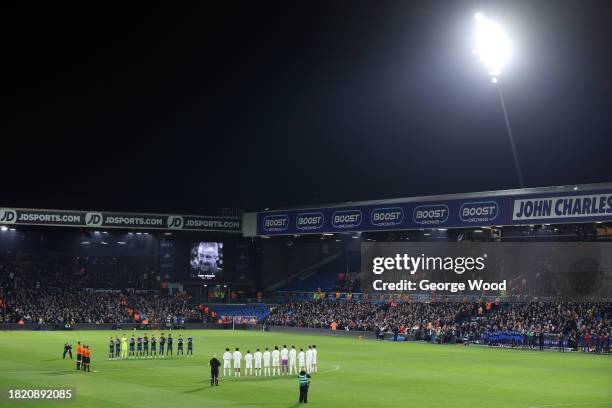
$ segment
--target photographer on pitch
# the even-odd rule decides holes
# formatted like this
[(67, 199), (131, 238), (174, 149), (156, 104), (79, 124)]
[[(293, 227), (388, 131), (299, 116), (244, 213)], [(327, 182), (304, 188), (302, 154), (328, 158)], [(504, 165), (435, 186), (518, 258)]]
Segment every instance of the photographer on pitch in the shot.
[(69, 353), (70, 359), (74, 358), (72, 356), (72, 346), (68, 341), (64, 346), (63, 357), (61, 358), (65, 359), (67, 353), (68, 355)]

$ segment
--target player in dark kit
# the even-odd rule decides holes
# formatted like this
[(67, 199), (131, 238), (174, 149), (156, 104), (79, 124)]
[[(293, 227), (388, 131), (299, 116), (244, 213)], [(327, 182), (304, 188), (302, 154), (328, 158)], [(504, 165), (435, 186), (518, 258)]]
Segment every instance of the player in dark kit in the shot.
[(193, 356), (193, 340), (191, 336), (187, 338), (187, 357), (191, 356), (192, 358)]
[(213, 358), (210, 360), (209, 364), (211, 368), (211, 386), (218, 386), (219, 384), (218, 378), (219, 372), (219, 366), (221, 365), (220, 361), (216, 358), (216, 355), (213, 355)]
[(184, 339), (183, 338), (180, 334), (177, 340), (178, 345), (177, 348), (177, 357), (179, 354), (183, 355), (183, 343)]
[(121, 342), (119, 337), (117, 336), (116, 335), (115, 344), (115, 353), (114, 357), (115, 359), (119, 359), (120, 357), (120, 352)]
[(65, 342), (63, 354), (63, 358), (64, 360), (66, 355), (68, 352), (70, 359), (74, 358), (72, 356), (72, 348), (71, 344), (67, 342), (66, 344)]
[(137, 339), (137, 351), (136, 355), (138, 358), (142, 357), (142, 337), (139, 335)]
[(157, 340), (155, 336), (156, 335), (152, 335), (151, 340), (151, 357), (156, 356), (157, 352)]
[(144, 349), (143, 354), (144, 356), (149, 357), (149, 339), (146, 333), (145, 334), (143, 340), (143, 345)]
[(131, 358), (133, 358), (135, 354), (134, 349), (135, 351), (135, 338), (133, 334), (131, 338), (130, 337), (129, 350), (129, 355), (127, 355)]
[(164, 357), (164, 347), (166, 342), (166, 338), (164, 337), (164, 333), (162, 333), (159, 339), (160, 352), (159, 353), (161, 357)]
[(114, 358), (115, 352), (115, 343), (113, 338), (111, 337), (110, 336), (109, 347), (109, 352), (108, 359), (110, 360)]
[(173, 354), (173, 350), (172, 346), (173, 344), (173, 340), (171, 334), (169, 334), (167, 340), (167, 348), (166, 355), (168, 355), (168, 354), (172, 356)]

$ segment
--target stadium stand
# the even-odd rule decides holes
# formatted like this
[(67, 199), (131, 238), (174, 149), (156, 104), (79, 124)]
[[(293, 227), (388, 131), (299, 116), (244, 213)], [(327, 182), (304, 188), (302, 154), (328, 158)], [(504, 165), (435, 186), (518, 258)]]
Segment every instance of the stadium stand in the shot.
[[(608, 302), (599, 303), (555, 301), (520, 303), (510, 303), (473, 299), (466, 301), (434, 301), (430, 299), (414, 299), (410, 302), (393, 296), (385, 296), (369, 299), (359, 292), (359, 275), (357, 270), (359, 251), (323, 251), (318, 244), (309, 243), (303, 251), (312, 254), (302, 260), (291, 279), (282, 279), (282, 289), (268, 293), (276, 295), (275, 301), (286, 302), (270, 306), (262, 302), (240, 304), (210, 303), (210, 297), (193, 299), (188, 294), (174, 295), (163, 289), (155, 266), (156, 260), (150, 256), (120, 257), (96, 256), (90, 257), (68, 256), (47, 251), (40, 253), (27, 247), (19, 252), (6, 247), (0, 253), (0, 321), (6, 323), (27, 323), (62, 326), (78, 323), (97, 324), (122, 324), (147, 322), (154, 325), (174, 326), (192, 322), (233, 322), (264, 323), (270, 326), (284, 326), (328, 329), (334, 321), (338, 329), (374, 332), (379, 337), (402, 338), (440, 343), (471, 342), (503, 347), (540, 347), (543, 336), (544, 347), (567, 347), (596, 352), (608, 352), (610, 348), (612, 304)], [(48, 245), (31, 234), (28, 245)], [(303, 253), (295, 244), (289, 249), (297, 254)]]
[(320, 300), (293, 301), (270, 307), (265, 304), (212, 304), (203, 308), (187, 295), (165, 295), (157, 291), (120, 291), (107, 288), (92, 290), (62, 284), (74, 283), (71, 275), (56, 271), (48, 281), (36, 273), (47, 269), (16, 269), (3, 265), (1, 278), (2, 290), (0, 297), (0, 321), (7, 323), (28, 323), (64, 325), (79, 323), (102, 324), (147, 323), (157, 325), (180, 325), (186, 322), (223, 321), (262, 323), (273, 326), (310, 327), (326, 329), (335, 321), (339, 330), (369, 331), (384, 339), (385, 333), (391, 333), (393, 339), (404, 338), (442, 343), (473, 342), (504, 347), (556, 347), (560, 344), (566, 347), (599, 353), (609, 352), (612, 338), (612, 304), (608, 302), (591, 303), (583, 302), (533, 302), (525, 303), (479, 302), (410, 302), (391, 299), (371, 300), (343, 295), (337, 300), (335, 292), (328, 293)]
[(237, 318), (241, 320), (245, 319), (248, 320), (255, 319), (256, 322), (262, 322), (269, 316), (269, 307), (265, 304), (212, 304), (208, 306), (212, 312), (215, 312), (219, 319), (228, 318), (231, 320)]
[(67, 289), (56, 287), (47, 288), (22, 288), (5, 291), (2, 296), (2, 307), (0, 307), (0, 317), (3, 322), (14, 323), (62, 324), (89, 323), (99, 324), (108, 323), (142, 323), (146, 321), (151, 324), (171, 323), (180, 325), (185, 322), (201, 322), (203, 318), (202, 314), (193, 304), (189, 296), (184, 295), (176, 296), (165, 296), (154, 293), (139, 293), (99, 291), (93, 291), (81, 289)]
[(52, 258), (41, 261), (34, 260), (8, 261), (0, 261), (0, 286), (7, 288), (34, 287), (45, 287), (52, 286), (68, 288), (91, 288), (122, 289), (127, 287), (138, 289), (157, 289), (161, 287), (154, 271), (154, 265), (145, 263), (140, 259), (132, 261), (122, 259), (120, 263), (115, 259), (96, 258), (95, 260), (77, 260), (73, 258)]
[(286, 303), (273, 309), (266, 322), (271, 325), (326, 328), (335, 321), (339, 330), (375, 331), (377, 336), (383, 337), (385, 332), (392, 333), (396, 339), (400, 335), (410, 336), (414, 339), (443, 343), (449, 343), (474, 341), (496, 346), (519, 347), (535, 346), (533, 339), (541, 334), (546, 337), (546, 347), (557, 346), (559, 338), (566, 347), (577, 348), (587, 342), (600, 344), (592, 350), (609, 352), (612, 338), (612, 303), (534, 302), (513, 304), (477, 303), (421, 303), (395, 302), (383, 303), (363, 301), (324, 300)]
[(330, 256), (314, 262), (309, 266), (292, 274), (290, 277), (282, 281), (280, 285), (273, 285), (274, 290), (278, 292), (310, 292), (314, 291), (333, 292), (356, 292), (359, 288), (358, 275), (359, 277), (360, 254), (359, 250), (349, 246), (346, 250), (337, 252)]
[[(346, 267), (344, 257), (336, 257), (334, 260), (319, 267), (314, 272), (295, 279), (278, 290), (283, 291), (312, 291), (318, 289), (325, 291), (334, 291), (338, 288), (348, 289), (350, 282), (344, 281), (344, 276), (349, 275), (342, 272)], [(338, 277), (342, 275), (342, 280)]]

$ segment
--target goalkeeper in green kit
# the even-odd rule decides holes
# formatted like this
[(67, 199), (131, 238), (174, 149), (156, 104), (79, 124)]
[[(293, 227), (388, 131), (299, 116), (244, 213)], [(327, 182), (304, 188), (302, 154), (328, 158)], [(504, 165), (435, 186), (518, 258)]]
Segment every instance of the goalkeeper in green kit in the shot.
[(121, 339), (121, 359), (127, 359), (128, 355), (128, 347), (127, 338), (125, 334), (124, 333)]

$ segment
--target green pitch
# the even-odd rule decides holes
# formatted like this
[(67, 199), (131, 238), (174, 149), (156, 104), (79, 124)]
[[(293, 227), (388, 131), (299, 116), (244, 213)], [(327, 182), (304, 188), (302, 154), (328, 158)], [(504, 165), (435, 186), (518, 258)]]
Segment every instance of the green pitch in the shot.
[[(177, 358), (113, 361), (107, 361), (107, 342), (110, 335), (123, 332), (98, 331), (78, 331), (74, 332), (0, 332), (0, 388), (71, 387), (76, 389), (76, 401), (47, 403), (5, 402), (0, 405), (15, 407), (67, 406), (72, 407), (165, 407), (297, 407), (298, 389), (297, 379), (288, 377), (227, 379), (221, 376), (220, 387), (209, 386), (209, 371), (207, 363), (214, 352), (220, 359), (225, 347), (240, 347), (241, 351), (286, 344), (299, 348), (316, 343), (318, 351), (319, 372), (313, 376), (308, 406), (323, 407), (492, 407), (499, 408), (612, 407), (612, 357), (577, 354), (492, 349), (473, 347), (384, 342), (338, 337), (235, 331), (187, 331), (194, 339), (195, 359)], [(69, 341), (75, 346), (78, 339), (92, 347), (92, 373), (76, 372), (74, 360), (62, 360), (63, 343)]]

